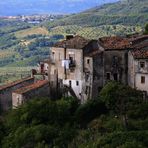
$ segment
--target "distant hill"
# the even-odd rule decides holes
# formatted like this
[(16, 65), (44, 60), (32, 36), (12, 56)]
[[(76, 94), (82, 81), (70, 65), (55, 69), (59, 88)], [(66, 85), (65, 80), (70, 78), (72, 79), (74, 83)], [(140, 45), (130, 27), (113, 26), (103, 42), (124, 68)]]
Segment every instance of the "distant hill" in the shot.
[(118, 24), (127, 25), (145, 25), (146, 22), (148, 22), (148, 0), (121, 0), (121, 1), (113, 3), (107, 4), (93, 8), (78, 14), (71, 15), (60, 20), (53, 22), (49, 24), (50, 27), (59, 26), (72, 25), (72, 24), (84, 26), (90, 26), (109, 25), (114, 25)]
[(89, 8), (93, 7), (97, 5), (101, 5), (110, 2), (114, 2), (118, 0), (52, 0), (54, 1), (50, 0), (4, 0), (6, 1), (1, 0), (0, 3), (0, 15), (22, 15), (41, 14), (46, 14), (50, 13), (55, 14), (62, 14), (77, 13), (85, 10)]

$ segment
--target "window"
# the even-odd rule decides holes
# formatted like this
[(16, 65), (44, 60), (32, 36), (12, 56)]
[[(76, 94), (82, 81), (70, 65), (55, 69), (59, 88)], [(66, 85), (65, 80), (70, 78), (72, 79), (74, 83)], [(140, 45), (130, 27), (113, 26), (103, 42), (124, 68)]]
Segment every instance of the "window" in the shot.
[(141, 83), (144, 84), (145, 84), (145, 76), (141, 76)]
[(145, 62), (140, 62), (140, 68), (144, 68), (145, 66)]
[(53, 60), (55, 60), (55, 52), (52, 52)]
[(87, 64), (91, 63), (90, 62), (90, 59), (87, 59)]
[(75, 59), (75, 54), (69, 54), (69, 60), (74, 61)]
[(107, 80), (110, 80), (110, 73), (106, 73), (107, 77)]
[(79, 86), (79, 81), (76, 81), (76, 85)]
[(112, 64), (115, 65), (117, 65), (119, 61), (119, 60), (117, 56), (113, 56), (112, 60)]
[(71, 80), (70, 79), (69, 84), (70, 88), (72, 84)]
[(115, 81), (118, 81), (118, 74), (116, 73), (115, 72), (113, 76)]

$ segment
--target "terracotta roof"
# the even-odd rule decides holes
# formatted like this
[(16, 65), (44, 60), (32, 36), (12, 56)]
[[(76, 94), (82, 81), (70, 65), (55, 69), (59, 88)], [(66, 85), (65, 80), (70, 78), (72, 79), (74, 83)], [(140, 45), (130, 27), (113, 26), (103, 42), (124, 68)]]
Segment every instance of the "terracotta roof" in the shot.
[(148, 59), (148, 49), (146, 50), (141, 50), (138, 49), (131, 51), (134, 58), (139, 59)]
[(88, 44), (90, 40), (84, 38), (80, 36), (76, 36), (68, 40), (64, 40), (56, 43), (56, 45), (55, 43), (53, 47), (55, 47), (64, 48), (66, 45), (66, 48), (78, 49), (82, 49)]
[(134, 58), (140, 59), (144, 59), (148, 58), (148, 35), (142, 35), (144, 36), (140, 36), (135, 38), (133, 38), (129, 40), (133, 43), (132, 44), (134, 50), (131, 51), (132, 54)]
[(47, 80), (41, 80), (36, 82), (35, 83), (21, 88), (14, 91), (13, 93), (23, 94), (36, 89), (41, 87), (49, 83), (48, 82)]
[(21, 83), (29, 80), (33, 80), (35, 78), (29, 77), (25, 78), (23, 78), (23, 79), (12, 82), (2, 86), (0, 86), (0, 91), (14, 86)]
[(131, 47), (131, 43), (130, 43), (129, 39), (117, 36), (112, 36), (114, 37), (103, 37), (99, 39), (99, 44), (106, 50), (113, 50), (118, 49), (116, 50), (121, 49), (126, 49)]

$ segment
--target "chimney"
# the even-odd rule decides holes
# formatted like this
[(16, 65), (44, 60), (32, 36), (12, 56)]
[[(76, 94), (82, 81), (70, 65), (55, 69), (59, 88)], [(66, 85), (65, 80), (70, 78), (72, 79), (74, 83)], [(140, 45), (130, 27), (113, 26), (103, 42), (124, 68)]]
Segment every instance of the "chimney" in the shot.
[(70, 39), (74, 38), (74, 35), (66, 35), (66, 40), (70, 40)]

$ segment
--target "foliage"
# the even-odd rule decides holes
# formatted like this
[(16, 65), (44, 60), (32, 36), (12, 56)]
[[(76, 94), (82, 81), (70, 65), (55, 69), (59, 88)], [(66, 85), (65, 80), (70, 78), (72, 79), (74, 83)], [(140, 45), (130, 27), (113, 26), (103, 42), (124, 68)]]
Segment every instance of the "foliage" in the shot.
[(144, 34), (148, 34), (148, 24), (146, 24), (145, 29), (145, 30)]
[(0, 144), (1, 146), (1, 142), (5, 134), (5, 129), (4, 124), (1, 118), (0, 121)]
[[(39, 148), (46, 147), (74, 148), (78, 147), (86, 148), (84, 147), (93, 148), (103, 147), (106, 148), (112, 148), (116, 147), (123, 148), (146, 148), (148, 145), (148, 124), (147, 126), (148, 118), (147, 112), (148, 110), (148, 103), (141, 100), (141, 94), (140, 92), (129, 87), (121, 84), (117, 82), (109, 82), (102, 90), (99, 98), (89, 100), (83, 104), (80, 104), (79, 100), (71, 97), (65, 98), (58, 100), (53, 100), (53, 101), (48, 98), (33, 99), (25, 104), (7, 113), (3, 118), (4, 118), (0, 124), (1, 133), (0, 133), (2, 145), (3, 148), (16, 147), (16, 148), (25, 147), (35, 147)], [(125, 112), (120, 112), (119, 107), (121, 102), (116, 99), (120, 99), (120, 98), (124, 99), (124, 104), (126, 108)], [(122, 115), (124, 113), (128, 118), (128, 123), (126, 128), (123, 124)]]
[(36, 147), (42, 144), (47, 145), (51, 147), (56, 146), (65, 147), (67, 144), (75, 134), (76, 131), (73, 122), (71, 122), (74, 113), (70, 111), (74, 108), (75, 108), (75, 104), (76, 100), (68, 98), (68, 102), (64, 99), (59, 100), (55, 102), (45, 98), (41, 98), (43, 99), (35, 99), (22, 106), (15, 110), (12, 110), (6, 117), (6, 127), (8, 130), (7, 136), (4, 138), (3, 143), (3, 147), (32, 147)]
[(124, 25), (131, 25), (135, 24), (137, 25), (141, 24), (141, 25), (145, 24), (148, 19), (148, 7), (147, 9), (148, 1), (146, 0), (125, 0), (123, 1), (119, 1), (115, 3), (107, 4), (93, 8), (89, 10), (82, 12), (78, 14), (74, 14), (64, 18), (57, 20), (58, 21), (49, 22), (49, 26), (51, 27), (60, 26), (73, 25), (73, 24), (81, 26), (99, 26), (105, 24), (113, 25), (117, 24)]
[(105, 108), (104, 102), (103, 104), (100, 100), (99, 102), (99, 99), (93, 99), (86, 102), (86, 103), (80, 106), (77, 110), (75, 114), (76, 118), (76, 119), (81, 126), (84, 127), (91, 121), (95, 118), (101, 115), (101, 114), (105, 114), (107, 111), (106, 106)]
[[(131, 87), (121, 84), (118, 82), (112, 81), (108, 83), (107, 83), (103, 89), (102, 89), (100, 93), (100, 97), (105, 104), (106, 104), (107, 108), (112, 110), (116, 113), (124, 114), (128, 108), (132, 105), (134, 105), (134, 103), (137, 103), (142, 102), (142, 92), (136, 90), (131, 88)], [(132, 104), (129, 103), (131, 102)]]

